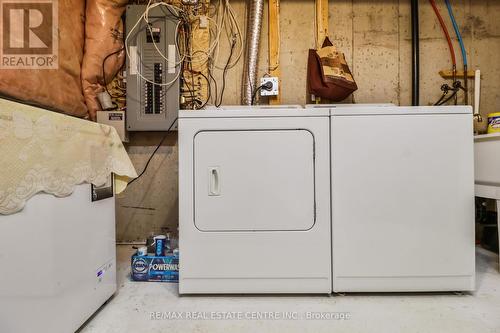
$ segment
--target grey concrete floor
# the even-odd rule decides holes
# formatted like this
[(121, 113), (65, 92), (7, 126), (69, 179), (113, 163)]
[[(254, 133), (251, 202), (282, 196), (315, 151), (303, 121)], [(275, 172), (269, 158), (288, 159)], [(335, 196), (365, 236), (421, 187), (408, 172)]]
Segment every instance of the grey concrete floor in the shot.
[[(477, 291), (472, 294), (437, 293), (423, 294), (355, 294), (324, 296), (186, 296), (178, 297), (177, 284), (163, 283), (134, 282), (130, 280), (130, 256), (133, 251), (131, 246), (117, 246), (118, 264), (118, 293), (106, 304), (81, 328), (80, 333), (169, 332), (285, 332), (289, 333), (300, 332), (395, 332), (500, 332), (500, 276), (498, 264), (498, 255), (479, 248), (477, 250)], [(332, 314), (329, 319), (308, 319), (312, 312), (316, 316)], [(152, 313), (160, 312), (160, 317), (152, 319)], [(265, 320), (255, 319), (257, 315), (269, 317)], [(223, 316), (233, 316), (233, 319), (219, 320)], [(335, 313), (348, 318), (340, 319), (331, 313)], [(169, 313), (172, 318), (165, 318)]]

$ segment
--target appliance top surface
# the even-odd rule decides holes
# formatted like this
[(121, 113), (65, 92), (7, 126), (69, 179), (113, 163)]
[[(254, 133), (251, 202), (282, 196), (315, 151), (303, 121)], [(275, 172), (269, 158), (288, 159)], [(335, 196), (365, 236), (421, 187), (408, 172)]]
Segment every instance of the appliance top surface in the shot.
[(478, 142), (483, 141), (500, 141), (500, 133), (488, 133), (490, 134), (485, 134), (475, 135), (474, 137), (474, 141)]
[(330, 109), (332, 116), (345, 116), (368, 115), (396, 115), (400, 116), (405, 115), (428, 115), (451, 114), (472, 114), (472, 106), (396, 106), (372, 106), (348, 107), (339, 106)]
[(396, 106), (395, 104), (391, 103), (369, 103), (363, 104), (365, 103), (355, 104), (349, 104), (345, 103), (347, 104), (306, 104), (305, 107), (307, 109), (314, 109), (333, 108), (337, 108), (341, 107), (346, 108), (354, 108), (373, 107), (388, 107), (392, 106), (392, 107)]
[(284, 105), (262, 106), (246, 106), (237, 105), (233, 106), (222, 106), (218, 108), (214, 107), (209, 107), (203, 110), (179, 110), (179, 118), (226, 118), (239, 117), (243, 118), (254, 117), (298, 117), (329, 116), (329, 109), (326, 108), (322, 109), (306, 109), (299, 105)]

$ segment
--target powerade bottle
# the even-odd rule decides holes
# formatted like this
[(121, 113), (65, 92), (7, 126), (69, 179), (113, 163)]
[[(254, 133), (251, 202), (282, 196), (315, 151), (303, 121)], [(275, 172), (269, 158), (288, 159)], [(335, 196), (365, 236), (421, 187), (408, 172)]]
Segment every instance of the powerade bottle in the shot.
[(158, 235), (154, 237), (155, 245), (155, 256), (159, 257), (160, 256), (164, 256), (165, 254), (165, 250), (166, 236), (164, 235)]

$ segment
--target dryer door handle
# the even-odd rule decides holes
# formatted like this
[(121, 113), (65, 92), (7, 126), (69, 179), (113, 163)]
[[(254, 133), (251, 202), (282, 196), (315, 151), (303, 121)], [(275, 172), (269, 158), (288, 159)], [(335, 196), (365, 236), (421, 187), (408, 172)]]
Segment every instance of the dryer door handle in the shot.
[(221, 189), (220, 182), (220, 172), (219, 167), (209, 167), (208, 173), (209, 181), (209, 186), (208, 195), (211, 196), (220, 196)]

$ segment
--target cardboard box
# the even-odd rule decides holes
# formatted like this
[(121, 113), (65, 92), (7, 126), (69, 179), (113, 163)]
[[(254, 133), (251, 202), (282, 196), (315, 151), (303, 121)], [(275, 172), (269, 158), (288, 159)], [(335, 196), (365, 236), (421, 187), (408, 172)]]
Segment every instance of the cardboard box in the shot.
[(178, 282), (179, 276), (179, 255), (170, 254), (163, 256), (153, 256), (155, 255), (139, 256), (135, 253), (131, 258), (131, 265), (132, 269), (131, 276), (134, 281), (149, 281), (172, 282)]

